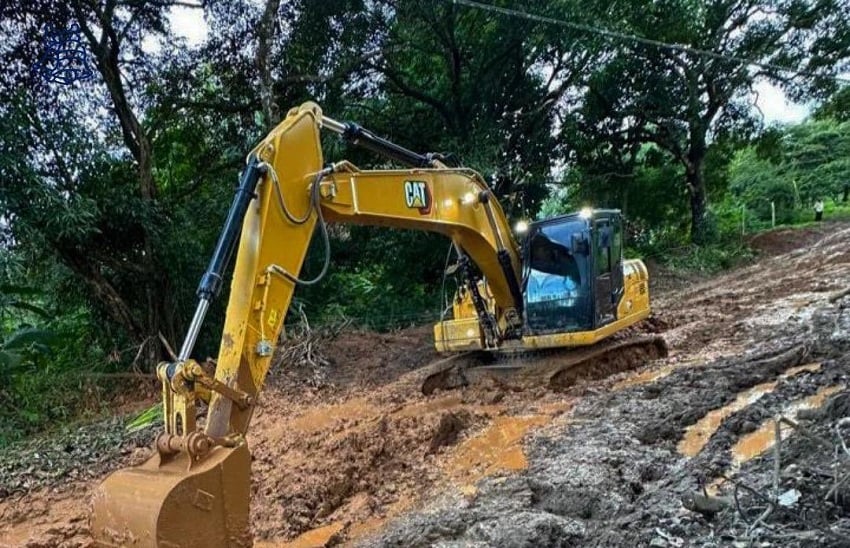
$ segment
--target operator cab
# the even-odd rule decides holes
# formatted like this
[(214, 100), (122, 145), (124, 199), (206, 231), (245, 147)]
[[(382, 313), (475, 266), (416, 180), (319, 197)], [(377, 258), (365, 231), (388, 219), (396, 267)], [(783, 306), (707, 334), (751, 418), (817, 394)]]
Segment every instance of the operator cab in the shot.
[(526, 331), (532, 335), (595, 330), (616, 320), (617, 308), (623, 293), (622, 220), (620, 210), (584, 210), (574, 213), (530, 224), (523, 248), (523, 288)]

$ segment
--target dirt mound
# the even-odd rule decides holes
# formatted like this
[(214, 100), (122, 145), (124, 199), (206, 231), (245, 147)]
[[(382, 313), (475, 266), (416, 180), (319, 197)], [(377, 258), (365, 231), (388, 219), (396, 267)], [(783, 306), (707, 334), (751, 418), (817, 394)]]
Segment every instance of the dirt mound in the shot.
[[(256, 537), (274, 546), (319, 528), (332, 527), (336, 540), (353, 539), (378, 526), (385, 518), (400, 514), (432, 490), (439, 490), (454, 481), (466, 482), (482, 468), (493, 473), (504, 468), (498, 466), (499, 452), (471, 452), (463, 463), (456, 461), (458, 451), (496, 421), (524, 411), (546, 422), (567, 410), (569, 397), (539, 390), (535, 392), (506, 391), (496, 383), (480, 383), (473, 389), (422, 396), (420, 386), (425, 374), (420, 368), (431, 353), (426, 351), (418, 356), (407, 355), (405, 360), (378, 375), (361, 378), (355, 371), (333, 376), (347, 382), (301, 400), (287, 396), (276, 383), (265, 391), (263, 405), (255, 420), (249, 440), (253, 453), (254, 480), (252, 520)], [(417, 348), (419, 340), (402, 343)], [(406, 335), (418, 338), (421, 329)], [(316, 404), (313, 398), (319, 398), (326, 403)], [(413, 367), (412, 373), (400, 372)], [(515, 444), (514, 451), (523, 451)]]
[(844, 225), (837, 223), (825, 223), (804, 228), (779, 228), (759, 233), (747, 238), (748, 245), (763, 255), (772, 256), (790, 252), (794, 250), (807, 248), (821, 239), (832, 230), (841, 229)]
[[(487, 475), (522, 469), (527, 464), (521, 444), (522, 435), (534, 425), (546, 423), (569, 409), (571, 397), (539, 390), (507, 391), (496, 383), (483, 381), (472, 389), (421, 396), (421, 383), (426, 373), (421, 368), (435, 359), (429, 326), (389, 333), (351, 332), (325, 342), (322, 351), (330, 364), (325, 367), (293, 367), (278, 363), (269, 376), (248, 438), (252, 453), (252, 526), (259, 546), (278, 546), (291, 542), (297, 547), (356, 539), (421, 501), (429, 493), (457, 483), (471, 490), (471, 483)], [(90, 543), (86, 506), (79, 504), (107, 471), (147, 457), (154, 428), (129, 436), (121, 419), (105, 424), (94, 424), (64, 438), (50, 438), (39, 444), (17, 447), (18, 457), (0, 461), (16, 483), (6, 489), (16, 495), (0, 504), (0, 546), (82, 546)], [(78, 447), (100, 447), (92, 459), (73, 459)], [(68, 461), (74, 466), (55, 468), (55, 464)], [(63, 461), (52, 456), (71, 451)], [(60, 477), (71, 481), (63, 486)]]

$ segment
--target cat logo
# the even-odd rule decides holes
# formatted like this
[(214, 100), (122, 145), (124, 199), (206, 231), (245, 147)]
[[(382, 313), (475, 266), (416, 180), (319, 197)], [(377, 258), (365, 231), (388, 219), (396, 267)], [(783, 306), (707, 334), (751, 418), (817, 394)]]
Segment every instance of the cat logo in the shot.
[(405, 181), (404, 186), (405, 199), (407, 208), (418, 209), (421, 215), (429, 214), (431, 210), (431, 197), (430, 190), (425, 181)]

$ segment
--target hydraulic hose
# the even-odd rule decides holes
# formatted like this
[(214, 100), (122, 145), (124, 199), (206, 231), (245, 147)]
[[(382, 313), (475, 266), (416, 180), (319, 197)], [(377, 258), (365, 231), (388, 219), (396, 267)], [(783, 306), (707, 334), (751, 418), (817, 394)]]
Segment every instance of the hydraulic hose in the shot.
[(318, 227), (323, 241), (324, 253), (324, 260), (322, 268), (318, 275), (310, 280), (304, 280), (282, 269), (278, 270), (279, 273), (297, 285), (306, 286), (311, 286), (320, 282), (329, 270), (331, 255), (330, 240), (326, 222), (323, 216), (321, 205), (320, 184), (322, 179), (333, 172), (333, 167), (327, 167), (317, 173), (311, 188), (310, 207), (303, 220), (292, 218), (285, 206), (278, 179), (274, 173), (273, 167), (269, 166), (273, 181), (276, 186), (279, 201), (287, 218), (296, 225), (303, 224), (315, 209)]

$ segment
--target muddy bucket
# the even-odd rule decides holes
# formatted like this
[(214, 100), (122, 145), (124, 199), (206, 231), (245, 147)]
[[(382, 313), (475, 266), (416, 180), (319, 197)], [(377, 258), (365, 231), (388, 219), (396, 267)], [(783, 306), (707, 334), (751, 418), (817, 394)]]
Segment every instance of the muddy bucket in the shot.
[(121, 546), (178, 548), (195, 547), (234, 547), (251, 546), (252, 541), (249, 528), (250, 454), (245, 443), (235, 448), (216, 447), (200, 462), (189, 465), (189, 456), (184, 453), (166, 461), (157, 454), (141, 465), (121, 470), (110, 475), (96, 490), (92, 502), (91, 532), (96, 546), (109, 547)]

